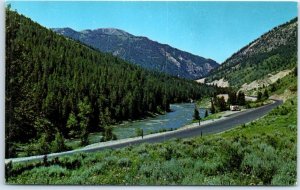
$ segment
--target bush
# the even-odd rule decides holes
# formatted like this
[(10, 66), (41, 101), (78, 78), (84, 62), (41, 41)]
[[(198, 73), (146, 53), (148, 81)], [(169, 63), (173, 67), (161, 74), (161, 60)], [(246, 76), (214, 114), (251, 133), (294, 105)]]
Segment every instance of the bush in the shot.
[(115, 156), (108, 156), (110, 157), (106, 157), (104, 160), (105, 163), (110, 166), (114, 165), (118, 163), (118, 158)]
[(95, 164), (88, 170), (87, 175), (88, 173), (87, 177), (91, 177), (91, 176), (103, 174), (107, 167), (108, 166), (103, 163), (97, 163)]
[(216, 158), (212, 160), (207, 161), (199, 160), (195, 163), (194, 170), (202, 173), (206, 176), (217, 175), (224, 172), (227, 168), (226, 167), (226, 162), (224, 158), (218, 155), (216, 155)]
[(269, 135), (267, 135), (266, 140), (267, 143), (273, 147), (276, 148), (278, 144), (278, 139), (276, 137)]
[(150, 163), (147, 163), (142, 165), (139, 170), (138, 173), (138, 174), (144, 178), (151, 178), (154, 173), (155, 170), (159, 170), (160, 169), (160, 165), (158, 163), (154, 162)]
[(234, 181), (231, 176), (229, 176), (225, 174), (224, 175), (212, 176), (204, 178), (204, 180), (202, 184), (205, 185), (233, 185), (235, 184)]
[(51, 144), (51, 148), (52, 152), (60, 152), (68, 149), (66, 148), (65, 144), (65, 141), (61, 133), (57, 132), (55, 136), (55, 138), (53, 142)]
[(211, 146), (205, 145), (200, 145), (198, 148), (194, 149), (192, 156), (195, 158), (210, 158), (214, 153), (214, 152)]
[(258, 150), (254, 150), (254, 152), (245, 154), (245, 156), (241, 165), (242, 171), (247, 174), (250, 174), (257, 177), (262, 180), (263, 184), (270, 184), (272, 178), (277, 169), (278, 165), (277, 160), (277, 156), (275, 151), (273, 147), (265, 144), (261, 144), (257, 147), (259, 148)]
[(204, 185), (204, 181), (206, 177), (205, 175), (199, 172), (191, 172), (190, 175), (185, 176), (185, 177), (182, 181), (182, 185)]
[(271, 115), (286, 115), (291, 111), (285, 106), (280, 106), (271, 111)]
[(103, 141), (117, 140), (117, 136), (113, 133), (113, 128), (111, 126), (108, 126), (104, 127)]
[(135, 130), (136, 136), (142, 136), (143, 138), (143, 129), (139, 128), (136, 128)]
[(79, 154), (72, 156), (67, 156), (59, 158), (59, 161), (61, 166), (66, 168), (69, 169), (74, 170), (80, 167), (82, 162), (82, 159), (77, 155)]
[(163, 163), (160, 170), (159, 171), (157, 177), (161, 178), (165, 181), (164, 184), (179, 184), (182, 178), (183, 178), (184, 172), (183, 174), (184, 169), (183, 168), (180, 164), (176, 159), (170, 159), (172, 160)]
[(118, 165), (121, 167), (130, 167), (132, 163), (132, 161), (128, 158), (122, 158), (118, 161)]
[(273, 178), (271, 182), (272, 185), (296, 185), (296, 181), (297, 177), (296, 171), (297, 165), (296, 167), (296, 162), (283, 162), (280, 168)]
[(60, 178), (64, 176), (68, 175), (68, 172), (66, 168), (63, 168), (57, 165), (53, 165), (50, 167), (45, 167), (45, 170), (49, 171), (48, 172), (49, 177), (55, 177)]
[(183, 173), (184, 170), (178, 161), (174, 159), (169, 160), (171, 161), (167, 161), (160, 164), (156, 163), (152, 163), (149, 165), (143, 165), (140, 169), (139, 174), (141, 174), (145, 178), (149, 178), (150, 182), (150, 184), (161, 185), (171, 185), (180, 184), (180, 182), (184, 176)]

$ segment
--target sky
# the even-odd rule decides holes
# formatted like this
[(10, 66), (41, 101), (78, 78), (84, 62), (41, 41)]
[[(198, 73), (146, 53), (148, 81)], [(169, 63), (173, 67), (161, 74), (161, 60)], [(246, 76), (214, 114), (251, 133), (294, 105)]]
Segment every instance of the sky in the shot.
[(28, 2), (8, 1), (11, 5), (13, 10), (15, 9), (20, 13), (48, 28), (70, 27), (78, 31), (87, 29), (108, 28), (118, 28), (138, 36), (145, 36), (152, 40), (167, 44), (179, 49), (207, 58), (213, 59), (220, 63), (224, 61), (234, 53), (260, 36), (274, 27), (284, 23), (297, 16), (297, 2), (138, 2), (134, 1), (126, 2), (94, 2), (82, 2), (36, 1)]

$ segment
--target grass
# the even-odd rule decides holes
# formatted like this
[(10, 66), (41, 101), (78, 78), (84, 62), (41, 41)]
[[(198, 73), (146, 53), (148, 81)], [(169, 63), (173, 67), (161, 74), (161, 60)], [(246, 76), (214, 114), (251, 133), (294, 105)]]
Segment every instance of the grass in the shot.
[[(202, 117), (200, 122), (208, 120), (218, 119), (221, 118), (224, 113), (225, 112), (219, 112), (217, 113), (208, 115), (207, 117), (203, 118)], [(198, 123), (199, 121), (194, 119), (192, 122), (193, 123)]]
[[(218, 134), (186, 139), (175, 139), (155, 144), (143, 144), (115, 150), (106, 150), (95, 153), (82, 153), (43, 161), (13, 164), (7, 164), (5, 172), (6, 182), (10, 184), (70, 184), (137, 185), (295, 185), (297, 174), (297, 111), (296, 76), (288, 75), (280, 80), (274, 94), (288, 95), (289, 99), (262, 118), (240, 126), (232, 130)], [(218, 117), (218, 113), (205, 118), (210, 119)], [(90, 140), (97, 139), (98, 135), (96, 133)]]
[(209, 97), (206, 97), (202, 98), (203, 99), (197, 101), (196, 103), (199, 108), (210, 108), (211, 106), (211, 98)]
[(62, 157), (44, 162), (34, 162), (14, 164), (10, 168), (7, 164), (6, 176), (8, 184), (83, 184), (138, 185), (296, 185), (297, 135), (297, 106), (296, 95), (292, 100), (288, 100), (280, 107), (270, 112), (267, 116), (229, 131), (218, 134), (186, 139), (177, 139), (155, 144), (143, 144), (115, 150), (107, 150), (95, 153), (83, 153)]
[(214, 119), (218, 119), (222, 117), (223, 113), (224, 112), (219, 112), (217, 113), (208, 115), (207, 117), (201, 119), (201, 121), (211, 120)]

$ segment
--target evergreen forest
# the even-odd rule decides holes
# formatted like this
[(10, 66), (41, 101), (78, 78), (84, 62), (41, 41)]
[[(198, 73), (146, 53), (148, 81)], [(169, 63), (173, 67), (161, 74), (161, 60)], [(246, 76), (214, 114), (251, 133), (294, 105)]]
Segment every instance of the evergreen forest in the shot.
[(106, 127), (123, 121), (139, 119), (148, 116), (152, 113), (162, 113), (170, 111), (170, 103), (186, 102), (192, 99), (199, 99), (205, 96), (209, 96), (223, 90), (212, 86), (207, 86), (191, 81), (169, 76), (165, 74), (147, 70), (106, 53), (102, 53), (92, 48), (61, 36), (52, 31), (13, 11), (8, 7), (6, 11), (6, 89), (5, 93), (6, 131), (5, 135), (6, 149), (6, 157), (14, 157), (16, 150), (15, 143), (26, 143), (30, 142), (49, 143), (57, 139), (80, 137), (82, 145), (86, 145), (88, 133), (98, 131), (104, 131)]

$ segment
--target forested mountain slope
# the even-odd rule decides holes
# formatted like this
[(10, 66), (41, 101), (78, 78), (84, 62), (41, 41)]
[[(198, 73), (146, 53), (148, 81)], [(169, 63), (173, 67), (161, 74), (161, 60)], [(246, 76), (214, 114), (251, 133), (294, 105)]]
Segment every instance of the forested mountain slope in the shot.
[(196, 99), (214, 92), (215, 88), (197, 84), (195, 82), (176, 78), (163, 74), (148, 71), (109, 54), (101, 53), (86, 46), (57, 34), (43, 27), (27, 18), (7, 9), (6, 16), (6, 115), (6, 157), (14, 156), (12, 145), (17, 142), (27, 142), (39, 139), (41, 146), (45, 143), (49, 145), (55, 134), (62, 134), (65, 138), (79, 136), (84, 140), (89, 132), (101, 130), (111, 124), (126, 120), (140, 118), (146, 116), (149, 112), (156, 113), (169, 110), (170, 103)]
[(48, 162), (38, 161), (7, 165), (8, 172), (6, 172), (7, 184), (54, 184), (117, 185), (238, 185), (254, 185), (295, 186), (297, 182), (297, 76), (290, 74), (284, 78), (280, 83), (276, 83), (276, 89), (271, 95), (279, 95), (288, 90), (290, 95), (283, 105), (276, 108), (264, 117), (225, 132), (217, 134), (185, 139), (175, 139), (160, 143), (152, 144), (142, 144), (116, 150), (106, 150), (89, 153), (80, 153), (73, 155), (69, 155), (50, 160)]
[(135, 36), (119, 29), (109, 28), (101, 28), (94, 30), (86, 30), (78, 32), (70, 28), (55, 28), (54, 31), (65, 36), (79, 41), (104, 52), (109, 52), (119, 57), (148, 69), (165, 72), (165, 73), (182, 78), (191, 79), (196, 79), (205, 75), (211, 70), (219, 66), (219, 64), (213, 60), (204, 58), (172, 47), (168, 45), (159, 43), (151, 40), (145, 37)]
[(297, 17), (288, 22), (273, 29), (247, 45), (233, 55), (217, 68), (211, 71), (211, 72), (206, 79), (206, 82), (209, 82), (223, 78), (228, 81), (231, 86), (235, 86), (239, 87), (245, 83), (249, 83), (255, 80), (260, 79), (266, 76), (267, 74), (277, 72), (286, 69), (290, 69), (296, 66), (297, 62)]

